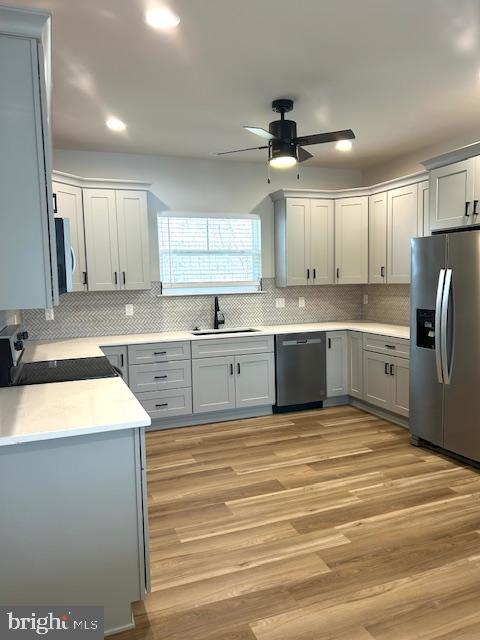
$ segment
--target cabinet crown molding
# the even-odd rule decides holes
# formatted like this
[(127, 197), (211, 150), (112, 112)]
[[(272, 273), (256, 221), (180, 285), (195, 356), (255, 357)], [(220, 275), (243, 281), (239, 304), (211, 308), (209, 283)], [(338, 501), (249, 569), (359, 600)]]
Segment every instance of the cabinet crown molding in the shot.
[(49, 11), (10, 6), (0, 5), (0, 33), (14, 36), (29, 37), (44, 41), (49, 35), (51, 19), (51, 14)]
[(55, 170), (52, 173), (52, 180), (61, 183), (84, 188), (92, 188), (122, 190), (143, 190), (148, 191), (151, 187), (151, 183), (143, 181), (106, 178), (88, 178)]
[(423, 171), (368, 186), (330, 190), (324, 189), (298, 189), (294, 188), (288, 189), (281, 189), (269, 194), (273, 202), (287, 198), (331, 199), (336, 199), (363, 196), (367, 196), (416, 183), (422, 182), (428, 180), (428, 171)]
[(473, 143), (444, 153), (421, 162), (421, 163), (427, 170), (431, 170), (437, 168), (451, 164), (480, 155), (480, 141), (478, 141)]

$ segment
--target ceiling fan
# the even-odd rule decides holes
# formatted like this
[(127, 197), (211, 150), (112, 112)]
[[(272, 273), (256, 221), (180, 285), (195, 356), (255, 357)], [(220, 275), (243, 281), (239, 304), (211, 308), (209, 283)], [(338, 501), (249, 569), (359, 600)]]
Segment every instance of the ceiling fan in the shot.
[(297, 126), (295, 121), (285, 119), (285, 114), (293, 109), (293, 99), (277, 99), (272, 102), (272, 110), (280, 115), (280, 119), (270, 122), (268, 131), (264, 128), (247, 126), (243, 128), (269, 141), (266, 145), (217, 153), (216, 155), (223, 155), (247, 151), (268, 149), (268, 160), (271, 167), (278, 168), (289, 168), (312, 157), (312, 154), (305, 150), (304, 146), (329, 142), (354, 139), (355, 135), (351, 129), (297, 137)]

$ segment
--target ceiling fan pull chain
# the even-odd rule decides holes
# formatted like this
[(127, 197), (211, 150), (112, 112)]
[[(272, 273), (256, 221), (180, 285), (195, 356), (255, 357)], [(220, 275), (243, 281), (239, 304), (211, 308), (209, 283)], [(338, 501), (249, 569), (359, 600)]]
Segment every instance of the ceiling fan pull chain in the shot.
[(271, 183), (270, 174), (270, 164), (267, 160), (266, 166), (267, 172), (267, 184), (269, 184)]

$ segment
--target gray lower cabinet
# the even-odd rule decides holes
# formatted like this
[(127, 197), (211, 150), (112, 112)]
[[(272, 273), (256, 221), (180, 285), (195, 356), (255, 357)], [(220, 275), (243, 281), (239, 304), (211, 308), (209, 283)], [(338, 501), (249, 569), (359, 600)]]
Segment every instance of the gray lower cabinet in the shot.
[(363, 334), (355, 331), (348, 331), (347, 376), (348, 395), (359, 399), (363, 399), (363, 392), (364, 388), (363, 381)]
[(113, 366), (117, 368), (121, 373), (122, 377), (127, 384), (129, 383), (128, 376), (128, 371), (127, 346), (112, 346), (110, 347), (102, 347), (103, 352)]
[(235, 357), (220, 357), (200, 358), (192, 361), (193, 397), (193, 412), (198, 413), (222, 410), (234, 409), (236, 404), (235, 391)]
[(171, 389), (160, 391), (156, 391), (136, 393), (137, 398), (152, 419), (161, 419), (188, 415), (192, 413), (192, 392), (191, 388), (183, 388), (179, 389)]
[(235, 388), (236, 408), (270, 405), (275, 404), (275, 372), (274, 354), (258, 354), (235, 356)]
[(191, 363), (189, 359), (184, 361), (175, 361), (159, 364), (143, 364), (130, 367), (130, 388), (136, 393), (148, 391), (155, 391), (184, 388), (191, 386)]
[(363, 351), (364, 375), (364, 400), (369, 403), (405, 417), (409, 416), (409, 362), (408, 358), (390, 357), (375, 352)]
[(327, 333), (326, 367), (327, 371), (327, 397), (334, 397), (347, 395), (347, 331), (334, 331)]
[(406, 417), (409, 415), (409, 360), (404, 358), (395, 358), (392, 362), (393, 367), (392, 394), (392, 405), (391, 410), (396, 413)]

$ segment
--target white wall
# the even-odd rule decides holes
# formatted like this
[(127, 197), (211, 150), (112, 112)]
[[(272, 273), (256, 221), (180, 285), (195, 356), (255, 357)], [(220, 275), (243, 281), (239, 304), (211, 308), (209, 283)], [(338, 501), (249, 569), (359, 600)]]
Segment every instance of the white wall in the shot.
[(87, 177), (134, 179), (151, 182), (153, 197), (149, 199), (151, 213), (152, 261), (152, 279), (158, 279), (158, 261), (154, 228), (155, 210), (165, 210), (233, 213), (237, 212), (258, 213), (262, 220), (262, 257), (264, 277), (274, 277), (274, 246), (273, 205), (268, 194), (282, 188), (320, 188), (333, 189), (358, 186), (364, 184), (361, 170), (300, 167), (300, 180), (296, 181), (296, 171), (271, 171), (271, 185), (266, 182), (266, 169), (264, 164), (240, 162), (229, 159), (196, 159), (147, 155), (124, 154), (56, 149), (53, 155), (54, 169)]
[(480, 140), (480, 127), (473, 131), (452, 137), (448, 137), (443, 140), (427, 147), (422, 148), (414, 152), (400, 156), (390, 161), (375, 165), (365, 169), (363, 173), (364, 177), (364, 185), (369, 186), (387, 180), (425, 170), (421, 162), (428, 159), (463, 146), (476, 142)]

